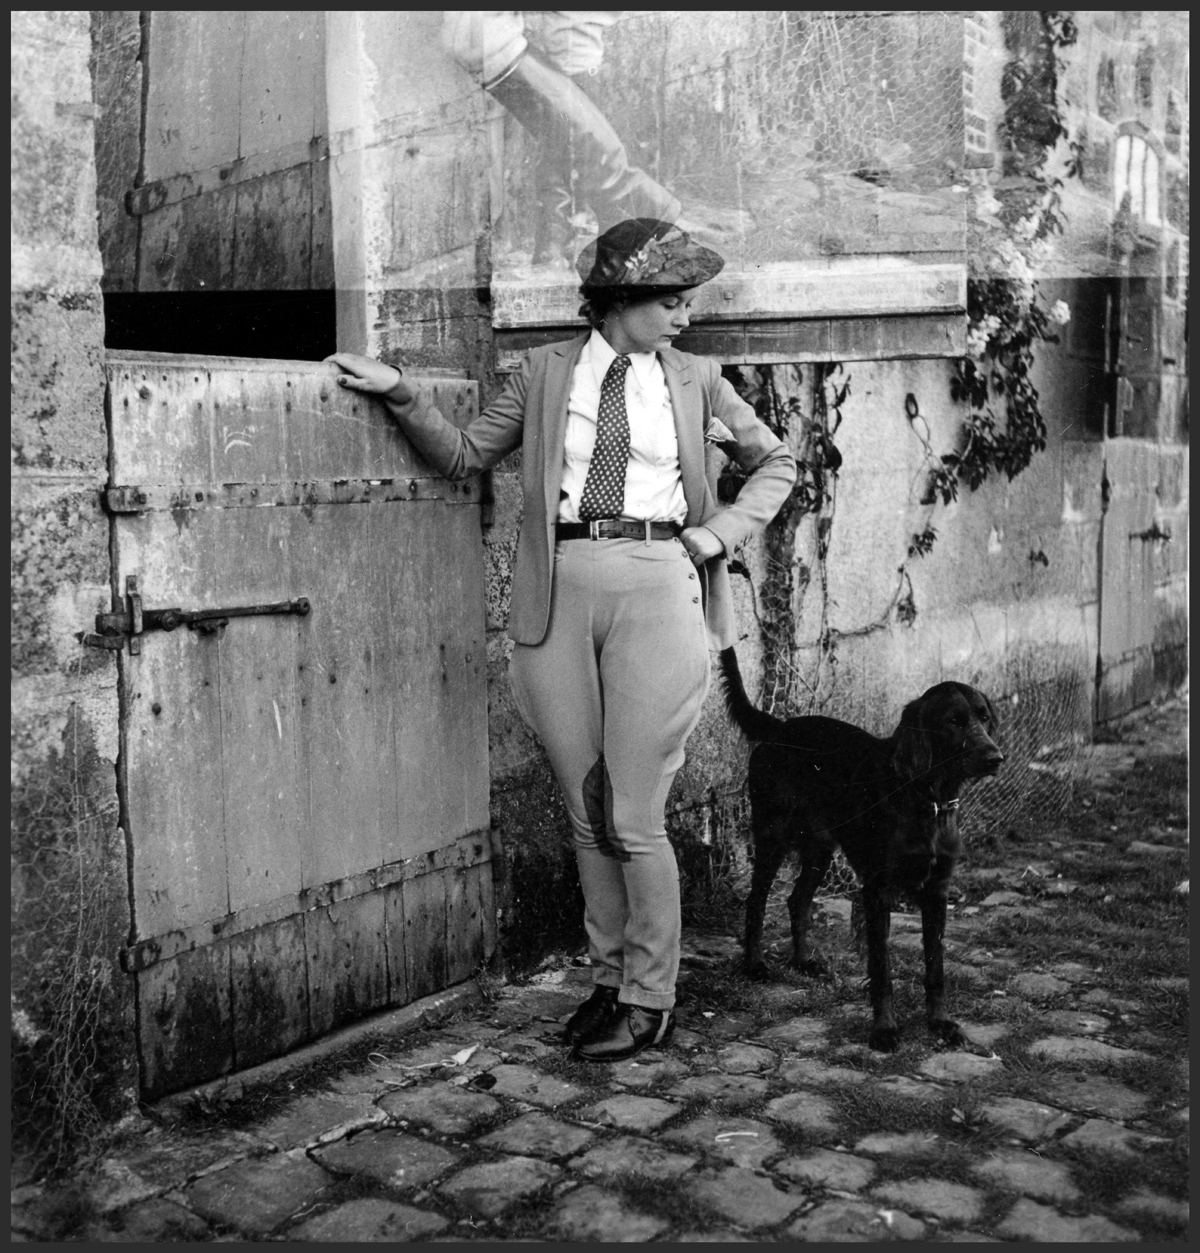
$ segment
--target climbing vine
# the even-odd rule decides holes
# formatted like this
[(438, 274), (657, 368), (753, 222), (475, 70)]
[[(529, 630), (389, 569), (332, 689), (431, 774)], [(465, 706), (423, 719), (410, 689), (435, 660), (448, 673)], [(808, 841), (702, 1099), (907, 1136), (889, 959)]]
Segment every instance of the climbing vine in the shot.
[(1063, 67), (1060, 52), (1075, 42), (1078, 32), (1070, 14), (1053, 11), (1004, 11), (1003, 24), (1008, 59), (1000, 81), (1004, 112), (999, 134), (1004, 146), (1002, 178), (995, 191), (986, 185), (975, 188), (968, 232), (967, 353), (953, 367), (951, 398), (969, 405), (961, 448), (943, 456), (931, 479), (931, 490), (947, 504), (956, 499), (960, 480), (975, 490), (994, 472), (1013, 480), (1046, 445), (1046, 427), (1031, 374), (1035, 347), (1040, 341), (1057, 342), (1057, 328), (1069, 320), (1070, 310), (1061, 299), (1047, 308), (1032, 274), (1050, 255), (1053, 237), (1063, 231), (1062, 177), (1052, 171), (1052, 159), (1062, 146), (1068, 155), (1062, 169), (1067, 178), (1080, 173), (1079, 145), (1069, 134), (1059, 101), (1058, 84)]
[[(951, 398), (967, 405), (961, 441), (955, 451), (939, 455), (914, 395), (906, 396), (905, 415), (925, 452), (923, 505), (951, 504), (963, 481), (974, 491), (996, 472), (1015, 479), (1047, 445), (1047, 429), (1031, 374), (1037, 343), (1057, 341), (1057, 329), (1068, 322), (1071, 312), (1063, 300), (1047, 306), (1034, 277), (1035, 269), (1050, 256), (1053, 238), (1064, 230), (1061, 189), (1065, 178), (1079, 174), (1079, 145), (1071, 138), (1059, 104), (1058, 83), (1063, 70), (1061, 52), (1078, 38), (1071, 15), (1053, 11), (1006, 11), (1002, 18), (1007, 56), (1001, 84), (1004, 114), (999, 130), (1004, 152), (1000, 183), (974, 187), (969, 219), (966, 354), (953, 364)], [(806, 689), (810, 711), (824, 703), (822, 675), (836, 667), (838, 641), (883, 630), (895, 620), (911, 627), (918, 614), (908, 565), (931, 554), (939, 533), (929, 521), (911, 535), (888, 606), (872, 621), (848, 631), (830, 627), (827, 568), (842, 455), (835, 442), (851, 383), (841, 364), (813, 365), (811, 417), (804, 418), (796, 388), (781, 387), (776, 370), (791, 370), (799, 383), (800, 367), (726, 368), (731, 380), (765, 423), (797, 453), (797, 484), (764, 535), (765, 579), (755, 594), (755, 609), (764, 644), (762, 705), (769, 711), (792, 711), (799, 686)], [(798, 619), (810, 587), (820, 596), (817, 667), (805, 678), (798, 665)], [(815, 519), (810, 565), (797, 554), (797, 531), (803, 517)], [(732, 464), (724, 470), (719, 488), (723, 498), (732, 499), (741, 483), (740, 472)], [(734, 561), (730, 570), (752, 578), (743, 562)], [(1031, 562), (1046, 563), (1045, 553), (1030, 553)]]

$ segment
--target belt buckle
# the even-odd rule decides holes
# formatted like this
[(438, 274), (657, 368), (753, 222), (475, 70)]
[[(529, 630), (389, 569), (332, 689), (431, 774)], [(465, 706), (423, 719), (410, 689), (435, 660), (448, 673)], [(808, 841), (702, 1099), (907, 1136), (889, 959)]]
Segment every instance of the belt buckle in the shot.
[(644, 520), (645, 534), (645, 546), (650, 547), (652, 540), (652, 527), (653, 523), (649, 520)]
[(587, 522), (589, 538), (594, 541), (598, 541), (601, 537), (599, 528), (600, 526), (600, 519), (594, 519)]

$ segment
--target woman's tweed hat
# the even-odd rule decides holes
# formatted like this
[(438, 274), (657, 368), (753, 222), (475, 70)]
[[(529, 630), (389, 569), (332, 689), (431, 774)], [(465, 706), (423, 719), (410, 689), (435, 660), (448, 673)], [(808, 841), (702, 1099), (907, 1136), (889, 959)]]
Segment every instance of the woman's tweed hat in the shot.
[(686, 233), (667, 222), (651, 218), (633, 218), (621, 222), (584, 247), (576, 262), (584, 293), (606, 290), (635, 291), (659, 291), (682, 290), (695, 287), (715, 277), (724, 266), (724, 259), (712, 249), (693, 243)]

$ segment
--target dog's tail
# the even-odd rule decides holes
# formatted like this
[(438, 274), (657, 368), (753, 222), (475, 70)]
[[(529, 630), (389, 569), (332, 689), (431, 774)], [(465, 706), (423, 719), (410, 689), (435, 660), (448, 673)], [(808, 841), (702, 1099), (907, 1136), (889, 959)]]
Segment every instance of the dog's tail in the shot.
[(720, 652), (719, 656), (724, 685), (725, 703), (730, 716), (746, 737), (753, 742), (778, 740), (782, 738), (783, 722), (753, 705), (746, 694), (734, 647), (728, 647)]

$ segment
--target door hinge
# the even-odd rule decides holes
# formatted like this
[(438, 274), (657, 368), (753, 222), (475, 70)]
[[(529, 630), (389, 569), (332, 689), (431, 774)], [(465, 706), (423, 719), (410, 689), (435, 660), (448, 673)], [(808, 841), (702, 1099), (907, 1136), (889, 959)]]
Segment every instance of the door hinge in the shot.
[(230, 618), (266, 615), (285, 615), (306, 616), (311, 608), (309, 600), (303, 597), (293, 600), (268, 604), (211, 609), (185, 610), (176, 607), (148, 610), (144, 608), (136, 574), (126, 577), (125, 607), (114, 607), (113, 612), (96, 614), (95, 622), (96, 632), (83, 635), (83, 645), (114, 651), (121, 651), (128, 641), (130, 654), (140, 654), (143, 633), (153, 630), (172, 631), (181, 625), (204, 634), (222, 634)]

